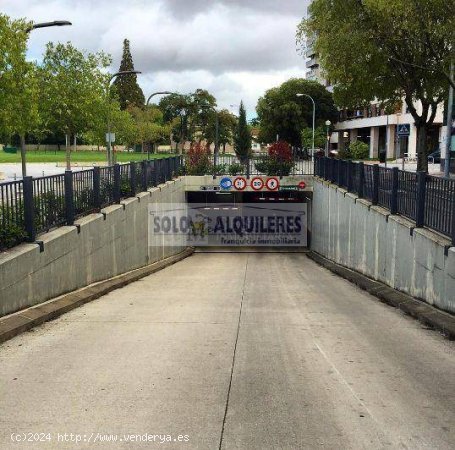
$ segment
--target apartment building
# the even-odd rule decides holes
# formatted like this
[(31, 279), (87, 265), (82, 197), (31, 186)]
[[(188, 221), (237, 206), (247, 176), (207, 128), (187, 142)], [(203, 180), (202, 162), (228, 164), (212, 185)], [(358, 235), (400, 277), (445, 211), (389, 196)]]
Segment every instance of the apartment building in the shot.
[[(335, 133), (331, 140), (331, 147), (340, 149), (354, 141), (360, 140), (368, 144), (370, 148), (370, 158), (377, 158), (384, 159), (387, 153), (387, 158), (399, 159), (403, 157), (416, 158), (417, 130), (412, 116), (409, 112), (406, 103), (402, 102), (393, 114), (387, 114), (379, 103), (372, 103), (369, 107), (352, 110), (340, 110), (339, 120), (335, 127)], [(443, 103), (438, 108), (434, 123), (428, 130), (428, 146), (431, 151), (437, 150), (444, 139), (443, 114)], [(410, 131), (409, 137), (398, 137), (397, 129), (402, 125), (409, 125)], [(415, 104), (417, 110), (421, 109), (421, 104)]]

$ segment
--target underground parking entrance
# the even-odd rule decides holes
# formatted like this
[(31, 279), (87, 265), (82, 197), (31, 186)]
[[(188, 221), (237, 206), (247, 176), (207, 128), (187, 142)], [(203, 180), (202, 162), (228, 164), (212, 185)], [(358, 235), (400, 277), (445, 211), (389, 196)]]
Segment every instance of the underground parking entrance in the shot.
[(312, 192), (299, 189), (297, 185), (272, 191), (255, 191), (195, 190), (186, 192), (187, 210), (189, 214), (193, 219), (193, 227), (189, 232), (189, 245), (193, 245), (198, 252), (303, 252), (308, 250), (311, 238), (311, 210)]

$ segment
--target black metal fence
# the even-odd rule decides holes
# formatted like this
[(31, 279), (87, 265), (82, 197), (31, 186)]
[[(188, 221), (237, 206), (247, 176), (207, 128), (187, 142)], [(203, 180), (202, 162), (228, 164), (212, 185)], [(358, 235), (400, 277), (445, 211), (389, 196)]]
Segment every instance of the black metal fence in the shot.
[(415, 221), (417, 227), (427, 227), (440, 233), (450, 238), (455, 246), (455, 179), (448, 179), (432, 176), (422, 172), (417, 173), (404, 171), (394, 168), (385, 168), (378, 165), (371, 165), (324, 157), (315, 158), (315, 175), (337, 184), (353, 193), (391, 211), (392, 214), (398, 214)]
[[(213, 173), (205, 173), (208, 174), (221, 176), (224, 175), (241, 175), (246, 177), (253, 176), (267, 175), (261, 167), (263, 163), (268, 157), (268, 153), (256, 153), (245, 161), (241, 161), (235, 154), (220, 154), (216, 156), (212, 154), (208, 155), (209, 161), (209, 165)], [(313, 175), (314, 167), (313, 160), (310, 158), (305, 158), (294, 156), (289, 165), (292, 166), (289, 171), (289, 175)], [(188, 155), (184, 155), (185, 159), (190, 157)], [(273, 175), (279, 176), (279, 173), (274, 173)]]
[(0, 183), (0, 250), (6, 249), (25, 241), (33, 242), (37, 234), (61, 225), (72, 225), (77, 217), (89, 214), (109, 205), (119, 203), (121, 199), (133, 196), (138, 192), (145, 191), (149, 188), (170, 180), (178, 174), (182, 161), (181, 155), (167, 158), (150, 160), (106, 167), (97, 167), (93, 169), (75, 172), (67, 171), (63, 174), (36, 178), (27, 177), (19, 181)]

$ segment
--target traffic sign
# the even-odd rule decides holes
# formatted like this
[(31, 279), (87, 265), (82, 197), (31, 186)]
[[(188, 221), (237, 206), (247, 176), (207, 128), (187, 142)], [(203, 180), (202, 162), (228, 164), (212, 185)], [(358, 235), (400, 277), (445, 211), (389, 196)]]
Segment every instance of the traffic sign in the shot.
[(236, 190), (243, 191), (247, 186), (247, 182), (245, 178), (242, 177), (238, 177), (234, 179), (233, 184), (233, 185)]
[(399, 137), (406, 137), (410, 136), (410, 125), (408, 124), (402, 124), (397, 126), (397, 133)]
[(279, 185), (280, 185), (278, 178), (274, 177), (267, 179), (266, 184), (267, 189), (271, 191), (275, 191), (279, 189)]
[(220, 180), (220, 185), (221, 189), (225, 190), (229, 190), (232, 188), (232, 184), (233, 184), (231, 179), (227, 177), (225, 177)]
[(251, 188), (256, 191), (259, 191), (263, 189), (264, 185), (264, 183), (262, 179), (257, 177), (255, 178), (253, 178), (251, 182)]
[(298, 185), (299, 189), (304, 189), (306, 188), (306, 184), (305, 181), (301, 181)]

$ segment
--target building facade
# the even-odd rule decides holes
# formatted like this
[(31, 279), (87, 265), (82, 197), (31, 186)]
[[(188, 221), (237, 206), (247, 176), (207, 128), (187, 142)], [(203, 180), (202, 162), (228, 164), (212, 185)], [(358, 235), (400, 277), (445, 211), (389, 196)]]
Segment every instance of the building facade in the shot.
[[(341, 110), (339, 120), (335, 127), (335, 131), (331, 139), (331, 148), (336, 149), (342, 149), (351, 142), (360, 140), (368, 144), (370, 149), (369, 158), (380, 159), (397, 159), (405, 157), (411, 159), (416, 159), (417, 130), (413, 117), (408, 111), (406, 103), (402, 102), (394, 113), (388, 115), (379, 103), (372, 103), (369, 107), (352, 110)], [(428, 145), (430, 152), (438, 150), (444, 139), (443, 114), (443, 103), (438, 108), (434, 123), (428, 130)], [(410, 131), (409, 137), (398, 137), (397, 129), (402, 125), (409, 125)], [(421, 110), (421, 104), (416, 104), (417, 111)]]

